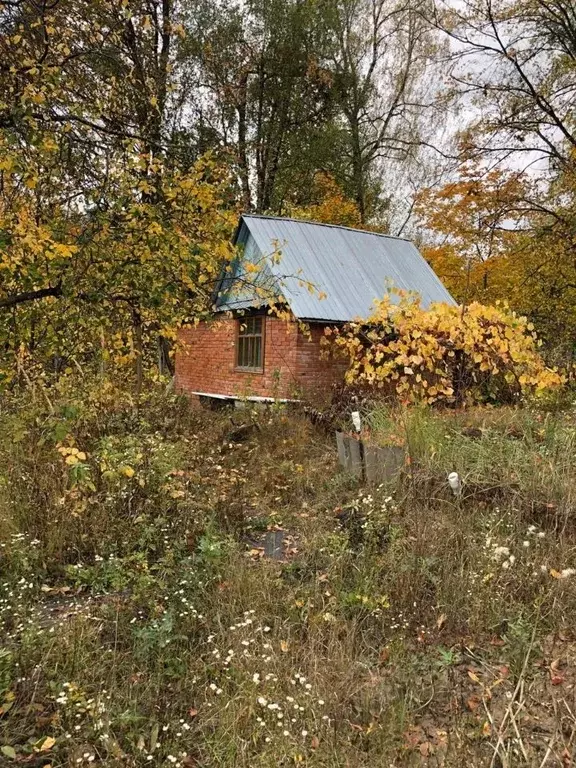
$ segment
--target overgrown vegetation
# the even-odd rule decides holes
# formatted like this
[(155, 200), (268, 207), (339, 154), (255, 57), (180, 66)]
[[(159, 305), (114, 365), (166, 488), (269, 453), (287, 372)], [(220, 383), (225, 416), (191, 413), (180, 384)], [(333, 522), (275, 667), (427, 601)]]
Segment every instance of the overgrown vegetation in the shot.
[[(93, 390), (63, 383), (45, 399), (28, 393), (4, 402), (0, 420), (1, 632), (0, 744), (5, 763), (133, 765), (261, 766), (302, 764), (312, 766), (439, 765), (539, 764), (548, 751), (550, 764), (567, 764), (576, 727), (566, 695), (573, 683), (574, 537), (572, 514), (575, 425), (572, 416), (486, 408), (463, 412), (375, 410), (366, 415), (371, 441), (406, 445), (408, 460), (402, 475), (387, 487), (366, 488), (337, 470), (333, 442), (299, 415), (281, 409), (242, 414), (243, 429), (237, 413), (190, 410), (185, 400), (155, 389), (137, 407), (109, 384)], [(286, 547), (281, 562), (262, 555), (266, 530), (283, 529)], [(461, 473), (463, 494), (455, 498), (445, 479), (448, 471)]]
[[(391, 765), (570, 766), (576, 737), (573, 617), (575, 606), (574, 453), (576, 429), (569, 390), (547, 400), (523, 397), (559, 386), (560, 378), (548, 365), (555, 357), (571, 377), (576, 299), (574, 294), (576, 25), (572, 0), (462, 0), (456, 3), (385, 0), (188, 0), (0, 0), (0, 765), (265, 767), (294, 765), (358, 768)], [(366, 439), (406, 450), (403, 473), (387, 486), (368, 489), (338, 470), (332, 436), (285, 409), (236, 414), (196, 411), (163, 388), (179, 327), (207, 316), (220, 270), (238, 257), (229, 240), (240, 211), (266, 212), (413, 236), (462, 306), (428, 312), (404, 305), (393, 323), (387, 301), (367, 336), (363, 324), (338, 337), (353, 359), (352, 380), (383, 385), (420, 408), (365, 408)], [(269, 531), (284, 531), (283, 559), (264, 556)], [(517, 403), (525, 407), (458, 410), (463, 403)], [(502, 298), (527, 320), (487, 305)], [(446, 478), (457, 471), (463, 492), (454, 495)], [(530, 323), (547, 343), (540, 359)]]
[(513, 403), (534, 395), (550, 395), (559, 390), (563, 380), (557, 371), (548, 368), (539, 352), (539, 345), (532, 323), (502, 308), (485, 306), (475, 303), (463, 307), (437, 303), (423, 309), (419, 296), (398, 292), (398, 296), (388, 295), (376, 304), (374, 312), (365, 320), (359, 320), (326, 332), (332, 336), (326, 346), (345, 355), (349, 360), (346, 382), (373, 390), (383, 389), (389, 395), (405, 402), (434, 404)]
[[(52, 0), (0, 1), (0, 91), (0, 346), (0, 384), (76, 365), (122, 363), (133, 366), (141, 386), (145, 370), (160, 358), (162, 371), (171, 370), (171, 343), (180, 324), (206, 316), (221, 265), (237, 257), (229, 243), (239, 212), (272, 213), (372, 229), (416, 240), (458, 302), (507, 300), (515, 311), (527, 316), (557, 355), (571, 359), (574, 328), (575, 134), (573, 116), (576, 26), (571, 0), (463, 0), (457, 10), (439, 0), (335, 0), (186, 0)], [(480, 62), (469, 72), (468, 61)]]

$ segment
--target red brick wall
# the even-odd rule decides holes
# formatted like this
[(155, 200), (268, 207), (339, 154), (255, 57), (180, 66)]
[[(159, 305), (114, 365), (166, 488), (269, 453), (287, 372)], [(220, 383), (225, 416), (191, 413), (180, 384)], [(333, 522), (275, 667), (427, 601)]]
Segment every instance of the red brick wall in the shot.
[(178, 391), (225, 395), (241, 397), (255, 396), (279, 398), (296, 398), (305, 392), (329, 389), (332, 383), (342, 379), (345, 367), (341, 363), (320, 360), (320, 340), (323, 335), (323, 326), (311, 325), (311, 340), (301, 333), (296, 323), (290, 323), (275, 317), (265, 316), (264, 367), (263, 373), (246, 372), (235, 370), (237, 320), (230, 318), (218, 319), (180, 330), (179, 343), (176, 355), (176, 387)]
[(297, 338), (297, 369), (299, 389), (314, 398), (328, 391), (332, 385), (342, 382), (347, 368), (346, 360), (327, 358), (321, 354), (323, 348), (320, 341), (324, 338), (325, 325), (311, 324), (309, 328), (309, 335), (299, 331)]

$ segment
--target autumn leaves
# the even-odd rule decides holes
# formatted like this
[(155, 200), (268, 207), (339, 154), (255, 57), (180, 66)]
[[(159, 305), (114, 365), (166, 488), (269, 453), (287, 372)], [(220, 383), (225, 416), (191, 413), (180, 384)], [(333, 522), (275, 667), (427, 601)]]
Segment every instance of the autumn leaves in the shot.
[(375, 312), (367, 321), (359, 321), (331, 332), (334, 348), (351, 359), (346, 381), (350, 384), (358, 384), (383, 389), (408, 403), (424, 403), (463, 404), (475, 402), (517, 402), (523, 395), (544, 393), (562, 384), (562, 377), (554, 370), (546, 366), (538, 351), (539, 344), (532, 324), (504, 308), (483, 306), (477, 303), (464, 307), (435, 304), (425, 311), (416, 297), (403, 294), (396, 305), (390, 294), (378, 303)]

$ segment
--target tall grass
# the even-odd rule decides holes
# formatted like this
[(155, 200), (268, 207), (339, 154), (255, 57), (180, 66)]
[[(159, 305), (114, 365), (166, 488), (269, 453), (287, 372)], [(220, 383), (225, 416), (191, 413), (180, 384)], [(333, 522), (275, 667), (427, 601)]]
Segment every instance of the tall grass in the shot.
[[(55, 767), (77, 765), (182, 766), (266, 768), (287, 765), (368, 767), (418, 764), (425, 755), (447, 766), (487, 766), (495, 753), (513, 749), (514, 725), (506, 717), (504, 746), (498, 740), (504, 709), (520, 699), (527, 718), (517, 722), (530, 763), (539, 766), (550, 743), (530, 722), (544, 722), (543, 700), (550, 706), (550, 667), (565, 651), (549, 650), (553, 638), (568, 637), (576, 599), (571, 568), (576, 562), (570, 512), (574, 430), (570, 417), (501, 410), (454, 413), (375, 411), (368, 415), (372, 440), (404, 442), (411, 458), (399, 480), (370, 489), (339, 472), (333, 441), (298, 415), (276, 410), (242, 415), (257, 426), (237, 443), (229, 412), (192, 411), (181, 399), (154, 391), (137, 406), (121, 393), (70, 390), (51, 394), (51, 409), (21, 397), (5, 405), (0, 417), (0, 633), (0, 748), (7, 765), (46, 760)], [(288, 549), (280, 562), (261, 556), (265, 530), (283, 527)], [(465, 483), (462, 497), (454, 497), (445, 480), (449, 471), (459, 471)], [(571, 745), (569, 732), (554, 731), (559, 753)], [(74, 447), (86, 457), (67, 464), (62, 446)], [(520, 681), (535, 694), (529, 702), (513, 692)]]
[(576, 422), (571, 414), (559, 413), (555, 414), (503, 408), (483, 408), (464, 411), (435, 411), (415, 409), (394, 412), (387, 409), (377, 409), (368, 416), (375, 442), (387, 442), (389, 434), (401, 434), (412, 463), (412, 478), (433, 493), (446, 488), (445, 479), (450, 472), (457, 472), (462, 480), (464, 502), (471, 503), (477, 501), (488, 503), (504, 502), (516, 511), (522, 519), (561, 529), (572, 523), (572, 511), (575, 499), (576, 457)]

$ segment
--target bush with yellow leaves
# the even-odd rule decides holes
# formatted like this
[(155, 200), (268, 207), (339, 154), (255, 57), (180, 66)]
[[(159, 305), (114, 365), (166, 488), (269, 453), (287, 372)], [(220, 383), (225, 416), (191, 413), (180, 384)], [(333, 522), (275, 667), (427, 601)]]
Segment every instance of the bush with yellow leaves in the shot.
[(350, 359), (346, 382), (350, 384), (384, 388), (407, 403), (436, 403), (461, 405), (473, 402), (514, 402), (526, 395), (541, 394), (558, 387), (564, 382), (558, 372), (546, 366), (538, 350), (540, 343), (529, 320), (503, 308), (473, 303), (465, 307), (435, 304), (426, 309), (422, 308), (418, 297), (400, 291), (397, 297), (389, 295), (377, 303), (375, 311), (367, 320), (350, 323), (340, 329), (329, 330), (334, 347)]

